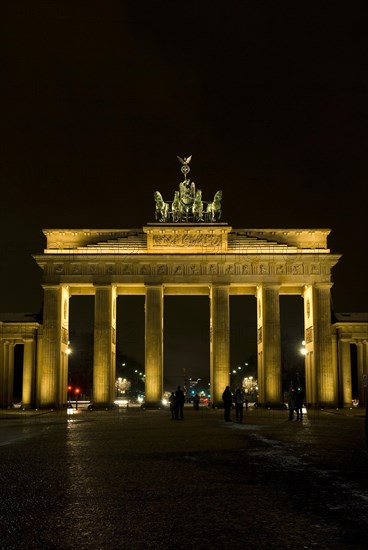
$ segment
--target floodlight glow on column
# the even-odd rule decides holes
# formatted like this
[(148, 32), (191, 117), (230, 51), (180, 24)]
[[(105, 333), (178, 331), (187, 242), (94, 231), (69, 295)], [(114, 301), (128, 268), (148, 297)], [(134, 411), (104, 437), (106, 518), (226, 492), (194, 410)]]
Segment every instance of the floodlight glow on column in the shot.
[(300, 352), (302, 355), (306, 355), (307, 353), (306, 346), (305, 348), (306, 344), (306, 343), (303, 339), (302, 344), (302, 349), (301, 347)]

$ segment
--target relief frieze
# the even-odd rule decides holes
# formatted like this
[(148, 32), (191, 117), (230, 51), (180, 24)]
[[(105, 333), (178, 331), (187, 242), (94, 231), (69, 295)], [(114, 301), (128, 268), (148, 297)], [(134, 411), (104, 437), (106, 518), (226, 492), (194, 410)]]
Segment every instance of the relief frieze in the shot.
[(77, 264), (73, 263), (71, 265), (71, 274), (74, 275), (78, 275), (82, 273), (81, 264)]
[(222, 240), (220, 235), (205, 234), (202, 233), (198, 234), (171, 234), (161, 235), (153, 234), (153, 247), (165, 247), (206, 248), (221, 248)]
[(281, 275), (281, 274), (285, 274), (285, 265), (283, 264), (277, 264), (276, 267), (276, 274)]
[(122, 269), (122, 274), (125, 275), (129, 275), (133, 274), (133, 269), (132, 264), (123, 264)]
[(302, 275), (304, 271), (303, 266), (304, 265), (300, 263), (296, 264), (293, 264), (289, 266), (288, 267), (288, 273), (292, 275)]
[(115, 264), (112, 264), (110, 263), (105, 265), (105, 273), (108, 274), (113, 274), (115, 271)]

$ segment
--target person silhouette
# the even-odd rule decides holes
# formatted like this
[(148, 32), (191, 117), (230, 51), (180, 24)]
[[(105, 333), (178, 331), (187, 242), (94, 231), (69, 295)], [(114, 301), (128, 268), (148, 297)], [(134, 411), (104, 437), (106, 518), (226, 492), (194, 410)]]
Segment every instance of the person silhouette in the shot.
[(236, 421), (238, 422), (242, 422), (243, 418), (244, 397), (241, 389), (237, 388), (235, 392), (234, 398), (236, 417)]
[(296, 420), (298, 421), (302, 421), (303, 413), (302, 409), (303, 407), (304, 395), (303, 391), (301, 387), (298, 387), (296, 392), (295, 399), (295, 407), (297, 416)]
[(178, 388), (175, 392), (176, 399), (177, 413), (177, 419), (182, 420), (180, 419), (184, 419), (184, 407), (185, 397), (180, 385), (176, 387)]
[(196, 410), (200, 410), (199, 409), (200, 396), (196, 393), (193, 400), (194, 409)]
[(177, 413), (176, 396), (174, 392), (175, 391), (172, 391), (169, 400), (170, 404), (170, 408), (172, 420), (177, 418)]
[(233, 401), (233, 398), (232, 393), (229, 386), (226, 386), (226, 387), (222, 395), (222, 399), (224, 404), (224, 420), (228, 422), (231, 422), (230, 414)]

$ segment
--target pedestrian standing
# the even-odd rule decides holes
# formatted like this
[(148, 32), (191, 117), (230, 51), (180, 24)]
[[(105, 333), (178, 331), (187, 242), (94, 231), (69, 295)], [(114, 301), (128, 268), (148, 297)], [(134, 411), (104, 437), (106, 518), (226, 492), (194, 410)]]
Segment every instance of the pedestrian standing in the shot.
[(294, 417), (295, 405), (295, 389), (294, 387), (290, 387), (289, 389), (288, 398), (288, 403), (289, 413), (288, 420), (290, 420), (292, 421)]
[(199, 393), (196, 393), (193, 400), (194, 409), (197, 410), (199, 410), (199, 406), (200, 398), (198, 394)]
[(228, 422), (231, 422), (230, 414), (232, 406), (233, 400), (232, 392), (231, 391), (229, 386), (226, 386), (226, 387), (222, 395), (222, 399), (224, 404), (224, 420)]
[(177, 414), (176, 397), (174, 391), (172, 391), (169, 400), (170, 404), (170, 408), (172, 420), (177, 418)]
[(244, 398), (242, 390), (238, 387), (235, 392), (234, 398), (236, 417), (236, 421), (238, 422), (242, 422), (243, 418)]
[(298, 421), (302, 421), (303, 413), (302, 409), (303, 409), (304, 394), (302, 388), (298, 387), (296, 392), (295, 399), (295, 407), (297, 416), (296, 420)]
[(177, 389), (175, 393), (176, 398), (177, 412), (177, 418), (180, 420), (184, 419), (184, 408), (185, 398), (184, 393), (181, 388), (181, 386), (177, 386)]

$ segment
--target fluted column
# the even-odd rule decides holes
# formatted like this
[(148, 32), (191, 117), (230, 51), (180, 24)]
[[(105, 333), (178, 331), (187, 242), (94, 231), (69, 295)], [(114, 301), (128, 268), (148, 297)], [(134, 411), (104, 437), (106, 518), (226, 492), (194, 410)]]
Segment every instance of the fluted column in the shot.
[(351, 365), (350, 344), (350, 340), (341, 338), (339, 344), (339, 365), (340, 393), (343, 407), (347, 407), (351, 406), (352, 400), (352, 382)]
[(5, 401), (7, 382), (6, 378), (5, 363), (5, 355), (6, 357), (5, 346), (6, 342), (5, 340), (1, 338), (0, 341), (0, 407), (5, 407)]
[(261, 403), (278, 404), (282, 401), (281, 350), (280, 308), (279, 301), (279, 285), (264, 285), (257, 288), (258, 348), (258, 372), (259, 394)]
[(35, 343), (33, 339), (25, 339), (24, 342), (23, 372), (22, 395), (22, 408), (29, 408), (32, 406), (34, 398), (34, 387), (35, 365)]
[(0, 366), (1, 380), (1, 406), (5, 408), (11, 405), (11, 397), (9, 394), (9, 350), (10, 342), (7, 340), (2, 340), (1, 343)]
[(161, 405), (163, 390), (163, 321), (164, 317), (163, 304), (163, 289), (162, 285), (146, 285), (145, 308), (145, 395), (146, 407), (151, 408), (155, 408)]
[(96, 405), (108, 405), (113, 403), (115, 395), (115, 378), (116, 368), (115, 359), (116, 337), (116, 320), (115, 316), (116, 308), (116, 288), (110, 285), (96, 287), (95, 304), (94, 346), (93, 390), (93, 400)]
[(64, 383), (67, 366), (67, 362), (65, 359), (66, 349), (68, 345), (68, 308), (69, 290), (67, 285), (44, 286), (44, 307), (43, 311), (44, 315), (43, 328), (43, 353), (42, 364), (40, 368), (40, 374), (39, 397), (37, 400), (40, 407), (61, 407), (66, 401), (67, 388)]
[(363, 377), (364, 373), (363, 362), (363, 342), (359, 341), (357, 343), (356, 341), (357, 355), (357, 367), (358, 389), (358, 397), (360, 405), (363, 405), (365, 400), (364, 392)]
[(213, 285), (211, 289), (210, 298), (210, 312), (211, 310), (210, 325), (211, 334), (210, 343), (210, 364), (211, 396), (213, 405), (223, 405), (222, 394), (226, 386), (230, 384), (230, 324), (229, 301), (229, 285)]
[(368, 397), (368, 340), (362, 340), (357, 343), (358, 376), (359, 392), (359, 399), (361, 405), (366, 406)]
[(337, 374), (332, 357), (331, 311), (331, 302), (330, 289), (332, 285), (329, 283), (319, 283), (314, 286), (313, 296), (314, 322), (313, 338), (314, 336), (314, 358), (316, 375), (317, 391), (318, 392), (317, 403), (320, 406), (337, 406), (337, 385), (336, 387)]

